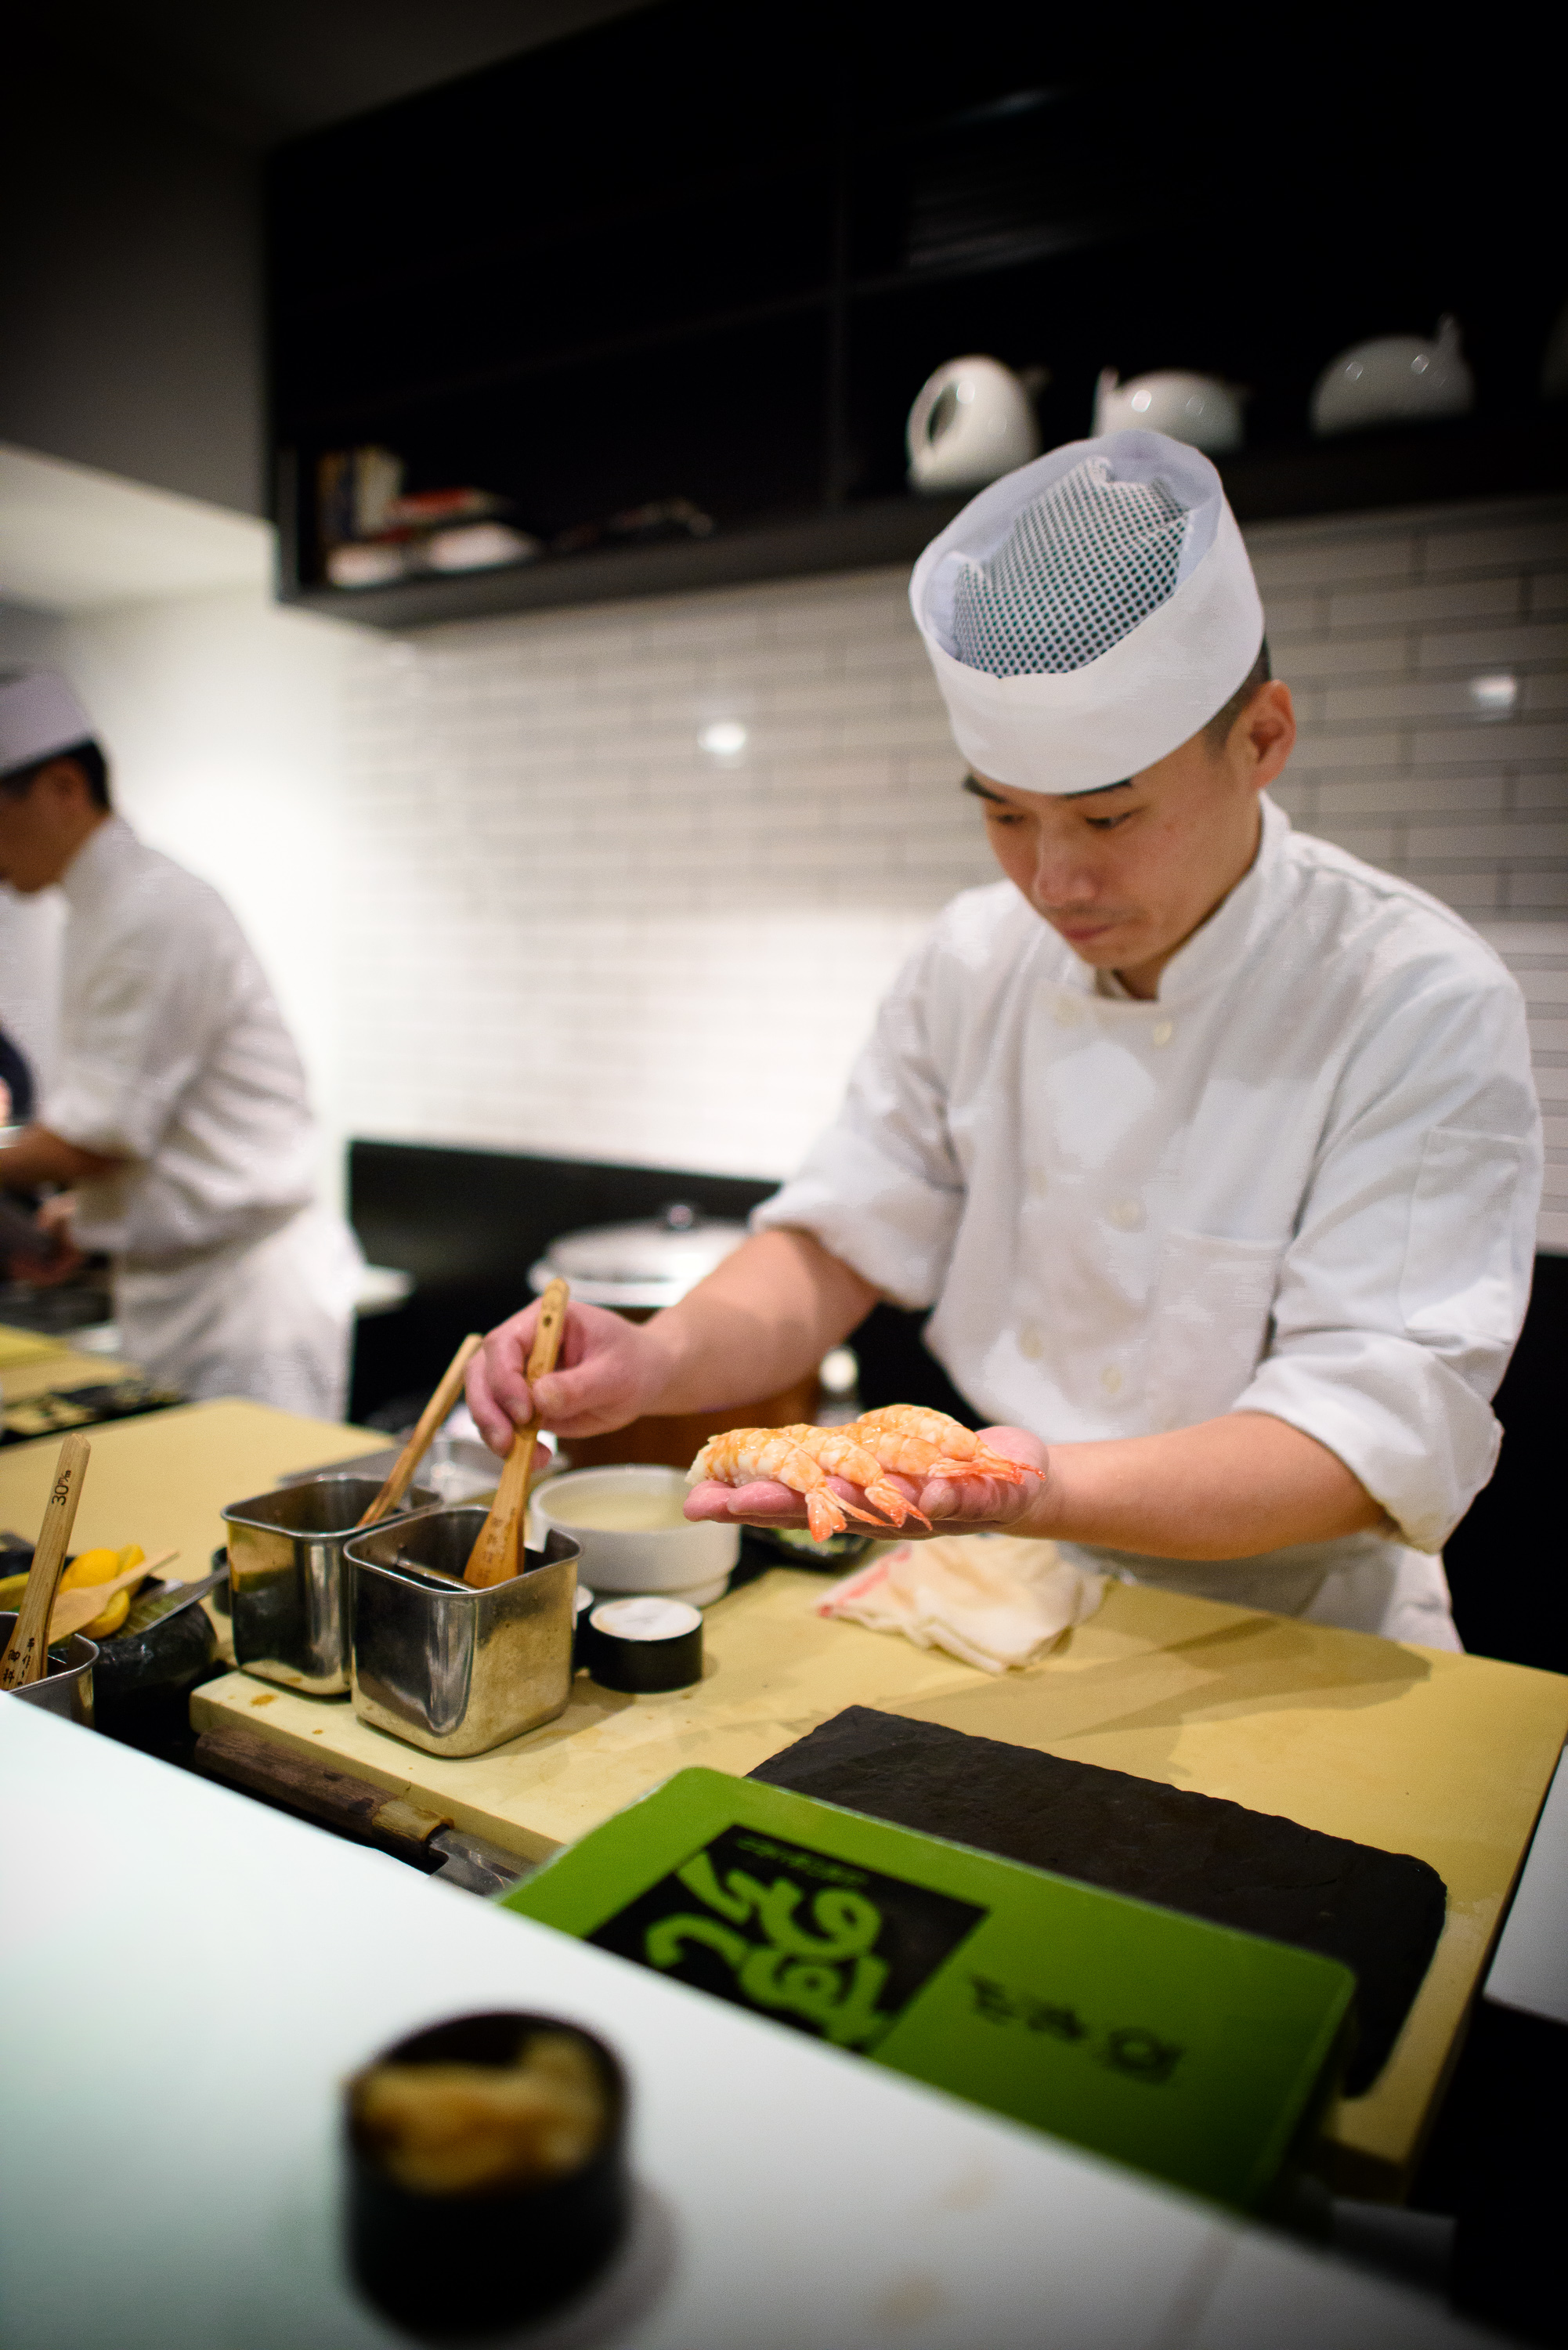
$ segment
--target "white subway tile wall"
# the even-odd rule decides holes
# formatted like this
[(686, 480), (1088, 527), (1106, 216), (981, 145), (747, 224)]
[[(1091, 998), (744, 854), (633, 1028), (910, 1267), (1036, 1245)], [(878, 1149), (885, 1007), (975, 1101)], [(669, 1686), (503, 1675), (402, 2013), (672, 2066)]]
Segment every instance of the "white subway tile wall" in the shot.
[[(943, 901), (994, 872), (910, 616), (902, 569), (451, 625), (358, 644), (348, 667), (347, 836), (358, 848), (345, 925), (345, 1121), (351, 1131), (774, 1176), (785, 1172), (833, 1107), (883, 988)], [(1248, 534), (1265, 600), (1276, 671), (1295, 687), (1303, 736), (1279, 795), (1297, 824), (1417, 882), (1482, 926), (1526, 984), (1554, 1152), (1542, 1241), (1568, 1250), (1568, 501), (1264, 525)], [(713, 727), (745, 730), (739, 749), (702, 750), (698, 738)]]

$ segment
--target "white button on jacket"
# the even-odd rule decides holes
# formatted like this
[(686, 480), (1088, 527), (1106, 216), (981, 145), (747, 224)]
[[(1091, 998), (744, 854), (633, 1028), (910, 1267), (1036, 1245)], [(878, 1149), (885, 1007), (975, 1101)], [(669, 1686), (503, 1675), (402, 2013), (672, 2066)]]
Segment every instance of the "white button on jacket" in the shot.
[[(1291, 827), (1268, 801), (1253, 868), (1163, 972), (1158, 1005), (1096, 991), (1096, 978), (1006, 881), (963, 894), (947, 909), (888, 997), (837, 1118), (755, 1224), (803, 1226), (899, 1305), (933, 1307), (927, 1341), (978, 1410), (1058, 1442), (1155, 1432), (1239, 1409), (1271, 1413), (1317, 1438), (1348, 1464), (1404, 1538), (1362, 1535), (1237, 1562), (1189, 1563), (1096, 1552), (1095, 1561), (1168, 1586), (1451, 1645), (1438, 1550), (1494, 1466), (1500, 1433), (1490, 1408), (1528, 1300), (1541, 1174), (1540, 1130), (1521, 993), (1497, 957), (1459, 918), (1418, 890)], [(1113, 1409), (1106, 1362), (1121, 1369)]]

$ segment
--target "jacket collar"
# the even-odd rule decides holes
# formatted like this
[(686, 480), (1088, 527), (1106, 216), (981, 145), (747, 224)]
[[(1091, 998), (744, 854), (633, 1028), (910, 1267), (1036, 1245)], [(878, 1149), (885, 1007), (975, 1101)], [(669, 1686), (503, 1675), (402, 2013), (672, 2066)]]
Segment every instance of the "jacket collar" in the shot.
[[(1291, 824), (1284, 811), (1265, 794), (1261, 800), (1262, 826), (1258, 848), (1251, 867), (1210, 916), (1168, 962), (1161, 975), (1157, 1000), (1161, 1006), (1189, 1000), (1227, 979), (1243, 962), (1272, 915), (1285, 879)], [(1128, 996), (1119, 984), (1100, 988), (1096, 969), (1064, 948), (1067, 979), (1103, 1003), (1124, 1003), (1147, 1013), (1152, 1003)]]
[(58, 884), (73, 915), (87, 919), (97, 918), (116, 894), (140, 843), (125, 819), (112, 814), (91, 833), (68, 865)]

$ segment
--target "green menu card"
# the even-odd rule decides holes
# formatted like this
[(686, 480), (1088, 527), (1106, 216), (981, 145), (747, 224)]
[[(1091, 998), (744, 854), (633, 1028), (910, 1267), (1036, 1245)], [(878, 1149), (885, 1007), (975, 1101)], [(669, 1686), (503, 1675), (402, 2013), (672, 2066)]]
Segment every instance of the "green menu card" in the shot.
[(1265, 2202), (1334, 2079), (1355, 1984), (1348, 1969), (1319, 1956), (1192, 1918), (747, 1780), (697, 1768), (680, 1773), (564, 1851), (505, 1898), (504, 1906), (785, 2025), (1222, 2202), (1249, 2210)]

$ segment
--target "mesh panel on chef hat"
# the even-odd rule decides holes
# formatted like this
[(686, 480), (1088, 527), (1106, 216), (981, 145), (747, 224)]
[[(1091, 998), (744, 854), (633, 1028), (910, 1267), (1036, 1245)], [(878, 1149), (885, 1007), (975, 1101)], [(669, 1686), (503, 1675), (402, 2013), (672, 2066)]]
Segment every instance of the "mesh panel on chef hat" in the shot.
[(954, 586), (953, 623), (954, 652), (965, 665), (998, 675), (1071, 671), (1090, 663), (1127, 635), (1175, 591), (1189, 513), (1161, 483), (1113, 480), (1106, 460), (1093, 456), (1073, 469), (1021, 513), (998, 552), (983, 563), (966, 562)]

